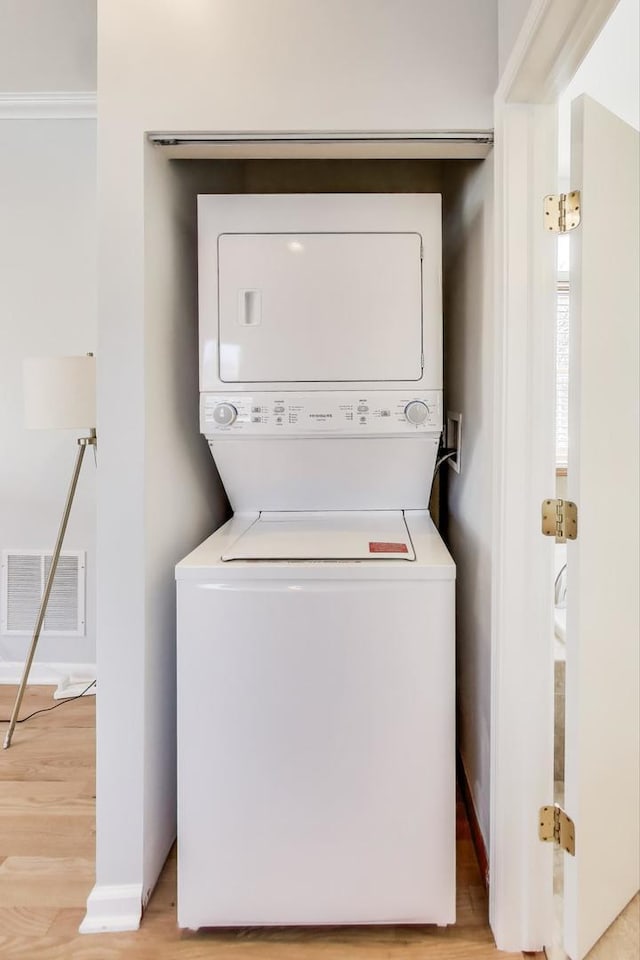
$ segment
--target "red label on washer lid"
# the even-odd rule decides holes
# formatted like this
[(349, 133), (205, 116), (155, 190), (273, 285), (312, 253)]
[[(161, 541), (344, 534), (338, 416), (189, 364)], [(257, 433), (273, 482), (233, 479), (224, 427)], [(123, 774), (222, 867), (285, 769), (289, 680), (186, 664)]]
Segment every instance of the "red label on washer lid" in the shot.
[(375, 542), (369, 542), (369, 553), (408, 553), (408, 546), (404, 543), (396, 542), (373, 541)]

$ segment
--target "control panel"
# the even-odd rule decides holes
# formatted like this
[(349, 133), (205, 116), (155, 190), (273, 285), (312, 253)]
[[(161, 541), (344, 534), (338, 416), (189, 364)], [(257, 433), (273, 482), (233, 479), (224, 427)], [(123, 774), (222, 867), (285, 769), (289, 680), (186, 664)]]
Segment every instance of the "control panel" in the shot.
[(442, 391), (417, 391), (412, 395), (404, 391), (342, 392), (322, 392), (313, 393), (275, 393), (201, 394), (201, 432), (207, 436), (309, 436), (320, 435), (371, 436), (410, 435), (439, 432), (442, 428)]

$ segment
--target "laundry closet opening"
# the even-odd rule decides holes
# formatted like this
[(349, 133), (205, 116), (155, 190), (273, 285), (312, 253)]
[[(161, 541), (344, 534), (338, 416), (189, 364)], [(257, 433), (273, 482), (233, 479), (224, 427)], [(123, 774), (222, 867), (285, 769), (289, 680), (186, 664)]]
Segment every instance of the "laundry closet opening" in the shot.
[(197, 195), (206, 194), (439, 193), (443, 204), (444, 423), (449, 422), (449, 442), (455, 429), (460, 447), (455, 470), (445, 462), (435, 480), (430, 512), (457, 563), (456, 611), (458, 748), (485, 849), (489, 846), (490, 625), (491, 586), (493, 367), (493, 317), (489, 279), (492, 275), (492, 235), (493, 163), (491, 153), (484, 160), (446, 159), (169, 159), (160, 147), (147, 144), (145, 167), (145, 303), (148, 358), (158, 385), (153, 416), (156, 427), (148, 441), (158, 445), (158, 461), (182, 462), (207, 507), (200, 514), (210, 518), (209, 530), (200, 526), (185, 534), (184, 547), (189, 550), (229, 515), (229, 507), (206, 443), (198, 430)]

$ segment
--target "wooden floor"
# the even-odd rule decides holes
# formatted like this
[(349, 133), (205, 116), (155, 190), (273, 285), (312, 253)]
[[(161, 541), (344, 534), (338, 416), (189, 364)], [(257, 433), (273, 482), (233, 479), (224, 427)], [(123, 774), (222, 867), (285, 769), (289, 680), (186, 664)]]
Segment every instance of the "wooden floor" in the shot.
[[(175, 851), (170, 855), (138, 932), (82, 936), (77, 932), (93, 882), (95, 829), (94, 756), (95, 698), (86, 697), (18, 725), (11, 748), (0, 752), (0, 960), (217, 960), (396, 960), (505, 960), (522, 955), (496, 952), (487, 923), (487, 902), (462, 805), (458, 805), (458, 919), (455, 927), (389, 927), (210, 931), (197, 934), (177, 931), (175, 917), (176, 864)], [(22, 715), (52, 703), (52, 687), (31, 687), (25, 696)], [(16, 688), (0, 685), (0, 718), (8, 718)], [(0, 738), (7, 725), (0, 722)]]

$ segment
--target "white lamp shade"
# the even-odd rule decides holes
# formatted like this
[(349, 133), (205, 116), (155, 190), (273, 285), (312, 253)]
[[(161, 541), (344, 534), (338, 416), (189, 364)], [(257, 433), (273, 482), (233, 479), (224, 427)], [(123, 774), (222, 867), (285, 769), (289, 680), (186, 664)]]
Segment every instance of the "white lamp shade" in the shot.
[(95, 379), (95, 358), (89, 355), (39, 358), (28, 358), (24, 360), (24, 391), (25, 425), (28, 429), (94, 429), (96, 424)]

